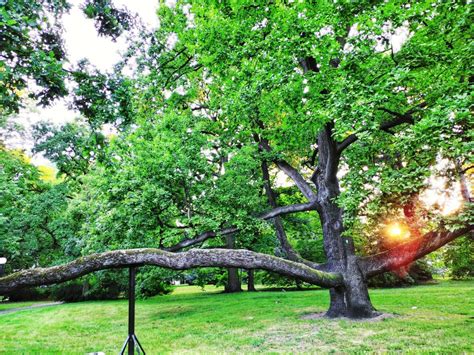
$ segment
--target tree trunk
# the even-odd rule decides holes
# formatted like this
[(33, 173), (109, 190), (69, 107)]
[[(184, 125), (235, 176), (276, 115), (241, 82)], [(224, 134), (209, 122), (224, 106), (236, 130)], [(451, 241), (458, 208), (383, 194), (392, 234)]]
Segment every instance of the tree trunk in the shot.
[[(228, 275), (227, 282), (225, 286), (225, 292), (228, 293), (242, 292), (238, 268), (228, 268), (227, 271)], [(234, 249), (235, 247), (235, 239), (234, 235), (230, 234), (226, 236), (226, 245), (227, 249)]]
[(371, 303), (365, 278), (358, 264), (354, 249), (353, 243), (351, 238), (342, 238), (342, 213), (332, 213), (328, 211), (334, 212), (341, 209), (331, 202), (332, 206), (327, 206), (328, 213), (322, 213), (323, 232), (325, 241), (324, 245), (329, 264), (332, 270), (342, 273), (344, 277), (344, 286), (336, 288), (330, 289), (330, 307), (326, 314), (330, 318), (340, 317), (361, 318), (368, 318), (373, 317), (379, 314), (374, 308)]
[(347, 316), (347, 308), (345, 298), (345, 291), (344, 287), (338, 287), (330, 289), (330, 306), (326, 314), (327, 318), (332, 318), (343, 317)]
[(83, 281), (82, 286), (82, 298), (85, 300), (90, 288), (88, 281), (84, 280), (86, 281)]
[(247, 278), (248, 276), (247, 283), (247, 291), (251, 292), (255, 292), (256, 291), (254, 283), (254, 271), (253, 269), (249, 269), (247, 272)]
[(227, 269), (228, 275), (227, 282), (225, 286), (225, 292), (228, 293), (242, 292), (241, 286), (239, 274), (237, 268), (229, 268)]
[(330, 307), (326, 314), (329, 317), (369, 318), (377, 315), (371, 303), (365, 278), (357, 262), (352, 239), (342, 237), (343, 227), (343, 210), (336, 204), (336, 199), (340, 195), (339, 182), (336, 175), (340, 156), (337, 151), (337, 144), (332, 137), (332, 127), (329, 123), (320, 133), (318, 137), (319, 158), (318, 167), (318, 173), (312, 178), (317, 188), (317, 198), (320, 206), (318, 211), (323, 231), (323, 238), (324, 248), (330, 270), (341, 273), (344, 278), (344, 286), (330, 289)]
[(356, 257), (352, 238), (344, 238), (344, 245), (346, 253), (346, 269), (344, 274), (345, 292), (345, 296), (347, 311), (347, 316), (351, 318), (370, 318), (379, 315), (380, 313), (376, 311), (372, 304), (370, 299), (366, 280)]

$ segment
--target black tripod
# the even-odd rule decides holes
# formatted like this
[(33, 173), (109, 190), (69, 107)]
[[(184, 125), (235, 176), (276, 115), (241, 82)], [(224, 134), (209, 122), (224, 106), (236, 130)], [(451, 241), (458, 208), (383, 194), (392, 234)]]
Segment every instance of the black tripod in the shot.
[(128, 297), (129, 301), (129, 311), (128, 332), (128, 336), (124, 343), (120, 353), (120, 355), (123, 355), (128, 345), (128, 355), (135, 355), (135, 348), (139, 354), (145, 355), (145, 352), (142, 347), (135, 334), (135, 285), (136, 267), (129, 267), (129, 293)]

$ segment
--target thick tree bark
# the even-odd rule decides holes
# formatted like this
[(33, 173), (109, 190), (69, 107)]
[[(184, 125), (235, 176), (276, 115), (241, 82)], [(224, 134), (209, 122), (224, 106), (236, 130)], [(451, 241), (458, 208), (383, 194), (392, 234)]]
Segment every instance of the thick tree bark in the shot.
[(347, 308), (345, 298), (345, 291), (344, 287), (340, 286), (338, 287), (332, 288), (328, 291), (330, 291), (330, 305), (328, 310), (325, 315), (330, 318), (334, 318), (343, 317), (347, 316)]
[(361, 318), (372, 317), (378, 314), (372, 305), (369, 297), (367, 285), (364, 275), (358, 265), (353, 245), (352, 239), (342, 239), (343, 225), (343, 210), (337, 205), (336, 200), (340, 193), (337, 173), (340, 156), (337, 143), (332, 137), (332, 124), (327, 124), (318, 136), (319, 161), (317, 170), (317, 174), (313, 175), (313, 181), (317, 188), (317, 195), (319, 206), (318, 212), (320, 217), (323, 233), (324, 247), (329, 269), (342, 273), (344, 277), (344, 286), (330, 290), (330, 307), (327, 313), (327, 317), (341, 317), (346, 316), (354, 318)]
[(345, 293), (345, 297), (347, 309), (347, 316), (351, 318), (370, 318), (379, 315), (380, 313), (376, 311), (371, 302), (369, 295), (366, 278), (358, 263), (358, 258), (355, 254), (354, 246), (352, 238), (344, 238), (344, 245), (346, 253), (346, 266), (344, 275)]
[[(318, 199), (320, 206), (319, 215), (323, 232), (323, 240), (324, 248), (329, 268), (338, 270), (342, 273), (344, 271), (345, 257), (341, 236), (342, 230), (342, 212), (339, 207), (335, 204), (334, 200), (339, 194), (339, 188), (337, 179), (330, 175), (331, 181), (327, 180), (328, 174), (329, 155), (335, 153), (330, 151), (330, 146), (332, 144), (331, 130), (328, 125), (319, 133), (318, 138), (319, 160), (317, 170), (317, 174), (313, 175), (313, 181), (317, 187)], [(330, 306), (326, 315), (329, 317), (342, 317), (347, 315), (346, 292), (344, 287), (339, 287), (330, 290)]]
[[(238, 268), (228, 268), (227, 271), (227, 281), (225, 287), (225, 292), (228, 293), (242, 292)], [(230, 234), (226, 236), (226, 248), (231, 249), (235, 249), (235, 236)]]

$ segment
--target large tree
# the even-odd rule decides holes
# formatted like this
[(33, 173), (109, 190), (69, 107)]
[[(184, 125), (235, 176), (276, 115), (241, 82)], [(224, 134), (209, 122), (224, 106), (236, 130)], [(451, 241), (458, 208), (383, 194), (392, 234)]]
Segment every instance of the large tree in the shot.
[[(229, 2), (224, 4), (204, 1), (179, 2), (172, 8), (160, 6), (160, 28), (135, 45), (138, 65), (131, 104), (135, 125), (112, 146), (110, 164), (97, 170), (115, 173), (115, 188), (104, 194), (104, 203), (113, 209), (106, 217), (121, 216), (133, 227), (124, 229), (131, 240), (140, 233), (153, 248), (115, 250), (87, 256), (65, 265), (21, 271), (0, 279), (0, 293), (27, 286), (60, 282), (100, 269), (148, 264), (177, 269), (212, 266), (267, 270), (330, 288), (331, 301), (327, 316), (363, 318), (377, 315), (368, 295), (367, 278), (405, 266), (473, 230), (471, 203), (466, 203), (454, 217), (425, 219), (418, 203), (412, 202), (426, 187), (426, 178), (441, 159), (456, 161), (464, 168), (472, 165), (472, 122), (469, 91), (471, 81), (470, 6), (463, 2), (365, 1), (318, 2), (315, 6), (297, 2)], [(393, 213), (382, 218), (402, 218), (410, 236), (392, 243), (374, 255), (357, 255), (357, 226), (363, 216), (384, 201)], [(298, 213), (318, 213), (327, 263), (320, 264), (304, 259), (292, 246), (285, 229), (285, 216)], [(247, 250), (203, 249), (175, 252), (227, 235), (259, 234), (267, 222), (271, 222), (282, 251), (278, 257)], [(288, 204), (276, 194), (283, 172), (298, 190), (300, 202)], [(136, 223), (142, 208), (159, 219), (159, 228), (143, 223), (146, 234)], [(123, 203), (136, 204), (132, 215), (123, 209)], [(447, 174), (450, 181), (456, 182), (457, 174)]]

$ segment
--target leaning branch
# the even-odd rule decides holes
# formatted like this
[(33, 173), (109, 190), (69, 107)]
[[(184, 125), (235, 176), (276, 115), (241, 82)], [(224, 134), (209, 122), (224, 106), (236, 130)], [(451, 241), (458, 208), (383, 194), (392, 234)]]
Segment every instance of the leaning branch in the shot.
[(173, 252), (178, 251), (184, 248), (192, 246), (197, 244), (202, 243), (207, 240), (219, 236), (223, 236), (237, 232), (239, 228), (233, 227), (223, 229), (219, 232), (207, 231), (201, 234), (194, 238), (187, 238), (170, 247), (164, 248), (162, 249), (166, 251)]
[(281, 170), (289, 177), (294, 181), (296, 185), (306, 198), (311, 201), (316, 199), (316, 195), (308, 183), (297, 170), (290, 165), (290, 164), (283, 160), (276, 160), (275, 163), (279, 168)]
[(266, 212), (259, 215), (259, 218), (266, 220), (279, 216), (297, 212), (312, 211), (316, 210), (319, 206), (317, 202), (313, 201), (312, 202), (296, 204), (278, 207)]
[[(294, 250), (288, 240), (281, 218), (278, 216), (273, 219), (273, 223), (275, 228), (276, 235), (281, 247), (285, 254), (287, 259), (294, 261), (296, 261), (301, 258), (298, 252)], [(264, 182), (264, 188), (267, 195), (268, 203), (273, 209), (278, 207), (276, 199), (275, 194), (272, 188), (271, 183), (269, 172), (268, 165), (266, 161), (262, 161), (261, 167), (262, 169), (262, 174)]]
[[(239, 229), (235, 227), (229, 227), (216, 232), (212, 231), (207, 231), (200, 234), (194, 238), (187, 238), (176, 244), (172, 246), (162, 249), (164, 250), (173, 252), (178, 251), (184, 248), (196, 245), (202, 243), (207, 240), (219, 236), (223, 236), (229, 234), (235, 233), (239, 231)], [(316, 202), (310, 202), (308, 203), (296, 204), (278, 207), (271, 210), (263, 213), (256, 217), (264, 220), (268, 220), (282, 215), (300, 212), (316, 210), (318, 206)]]
[(157, 249), (129, 249), (127, 250), (119, 250), (86, 256), (66, 264), (47, 268), (36, 268), (17, 272), (4, 277), (0, 278), (0, 294), (5, 294), (21, 288), (59, 283), (74, 279), (98, 270), (134, 266), (151, 265), (178, 270), (183, 270), (198, 267), (233, 267), (249, 269), (261, 269), (278, 273), (282, 275), (299, 279), (309, 283), (326, 287), (334, 287), (342, 284), (342, 278), (340, 274), (315, 270), (305, 265), (269, 255), (243, 250), (215, 249), (210, 250), (196, 249), (181, 253), (172, 253)]
[(474, 230), (474, 226), (469, 226), (452, 232), (444, 231), (434, 231), (427, 233), (419, 238), (415, 239), (379, 254), (359, 259), (359, 265), (366, 276), (369, 277), (389, 271), (392, 271), (404, 266), (408, 265), (414, 261), (440, 248), (449, 242)]

